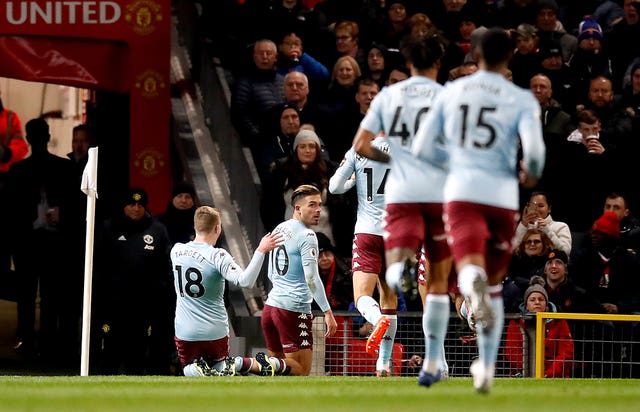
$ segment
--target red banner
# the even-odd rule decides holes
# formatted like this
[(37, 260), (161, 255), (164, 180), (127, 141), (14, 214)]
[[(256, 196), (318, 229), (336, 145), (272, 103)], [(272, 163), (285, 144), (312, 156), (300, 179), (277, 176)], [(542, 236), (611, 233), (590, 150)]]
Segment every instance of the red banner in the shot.
[(169, 77), (171, 0), (73, 0), (4, 0), (0, 5), (0, 52), (3, 57), (0, 67), (0, 76), (32, 81), (67, 85), (84, 88), (130, 92), (130, 185), (144, 187), (149, 193), (149, 208), (154, 215), (164, 210), (171, 194), (171, 181), (169, 147), (170, 119)]

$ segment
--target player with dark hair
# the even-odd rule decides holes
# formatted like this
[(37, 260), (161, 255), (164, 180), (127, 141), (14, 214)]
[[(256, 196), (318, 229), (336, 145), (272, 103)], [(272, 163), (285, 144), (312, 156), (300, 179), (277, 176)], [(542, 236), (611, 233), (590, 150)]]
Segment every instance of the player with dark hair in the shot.
[[(384, 88), (373, 101), (370, 110), (363, 120), (354, 140), (354, 148), (358, 154), (374, 160), (389, 162), (391, 167), (385, 188), (386, 215), (384, 225), (384, 244), (387, 267), (385, 279), (380, 280), (396, 292), (402, 289), (403, 273), (416, 265), (416, 256), (424, 242), (434, 271), (448, 272), (452, 266), (442, 223), (442, 188), (446, 174), (439, 164), (419, 161), (410, 154), (410, 146), (423, 118), (429, 110), (432, 102), (443, 88), (435, 81), (444, 51), (443, 39), (434, 33), (422, 38), (411, 38), (403, 44), (402, 51), (412, 74), (410, 78)], [(355, 302), (358, 309), (368, 321), (376, 326), (367, 343), (367, 351), (384, 350), (380, 342), (383, 337), (386, 346), (387, 337), (384, 333), (389, 329), (388, 335), (394, 335), (397, 322), (396, 314), (382, 316), (376, 302), (368, 296), (362, 296)], [(372, 144), (372, 140), (380, 131), (385, 132), (392, 157)]]
[(318, 263), (318, 243), (316, 234), (310, 227), (319, 224), (322, 202), (320, 190), (313, 185), (301, 185), (294, 190), (290, 200), (294, 210), (292, 218), (278, 225), (272, 233), (284, 235), (284, 243), (269, 253), (268, 275), (273, 285), (263, 310), (261, 323), (270, 357), (267, 359), (277, 374), (304, 376), (310, 374), (312, 362), (312, 345), (313, 341), (311, 303), (313, 299), (323, 312), (327, 330), (325, 337), (334, 335), (337, 329), (337, 324), (326, 296), (325, 289), (319, 274)]
[[(481, 40), (479, 52), (479, 72), (449, 83), (433, 104), (422, 125), (425, 131), (416, 138), (411, 151), (418, 157), (431, 162), (438, 153), (432, 148), (444, 145), (448, 155), (449, 170), (444, 189), (444, 216), (450, 248), (456, 264), (460, 292), (469, 299), (477, 321), (479, 357), (471, 366), (475, 389), (486, 394), (492, 385), (498, 348), (504, 321), (504, 311), (501, 283), (506, 272), (512, 249), (511, 243), (517, 222), (518, 208), (518, 180), (526, 187), (532, 187), (540, 176), (544, 167), (545, 150), (539, 118), (540, 112), (539, 104), (531, 92), (517, 87), (501, 74), (506, 68), (514, 48), (506, 32), (498, 28), (488, 30)], [(448, 319), (448, 312), (442, 316), (442, 320), (430, 333), (444, 340)], [(518, 149), (521, 144), (523, 154), (522, 169), (519, 177), (516, 170)], [(437, 373), (435, 365), (427, 365), (428, 372)], [(437, 353), (439, 345), (434, 342), (434, 348)]]
[(224, 300), (225, 279), (239, 287), (252, 287), (257, 279), (266, 253), (282, 243), (282, 235), (268, 234), (263, 237), (246, 269), (242, 270), (226, 250), (214, 247), (222, 231), (220, 212), (216, 209), (208, 206), (203, 206), (196, 209), (194, 217), (194, 227), (196, 235), (193, 241), (186, 243), (178, 243), (171, 249), (171, 256), (176, 295), (175, 332), (175, 341), (178, 354), (185, 376), (205, 376), (245, 374), (251, 372), (256, 374), (271, 375), (275, 372), (262, 353), (256, 356), (258, 363), (252, 358), (235, 357), (229, 359), (229, 322)]
[[(382, 224), (385, 205), (384, 188), (390, 170), (388, 164), (376, 161), (357, 155), (353, 147), (346, 154), (340, 166), (330, 180), (329, 189), (331, 193), (342, 194), (356, 186), (358, 203), (357, 218), (355, 226), (352, 251), (353, 294), (354, 302), (360, 302), (360, 313), (374, 326), (379, 320), (371, 316), (385, 316), (391, 319), (396, 319), (397, 301), (396, 293), (387, 286), (385, 282), (379, 282), (378, 278), (385, 268), (383, 231)], [(395, 335), (395, 328), (389, 328), (381, 342), (376, 365), (376, 376), (381, 377), (391, 376), (391, 358)], [(371, 144), (378, 149), (388, 153), (389, 143), (385, 137), (377, 137)], [(377, 288), (381, 300), (379, 304), (373, 299), (373, 292)], [(373, 301), (376, 305), (369, 305)]]

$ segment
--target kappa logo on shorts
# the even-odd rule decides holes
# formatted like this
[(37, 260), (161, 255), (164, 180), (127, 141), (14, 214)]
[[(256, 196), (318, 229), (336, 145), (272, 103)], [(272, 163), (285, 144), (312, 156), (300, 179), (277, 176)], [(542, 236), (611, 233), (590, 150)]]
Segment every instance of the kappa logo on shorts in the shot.
[(307, 323), (301, 323), (297, 326), (301, 329), (308, 329), (307, 325), (305, 324)]
[(302, 331), (299, 335), (299, 336), (304, 337), (309, 336), (309, 333), (305, 331)]
[(305, 339), (304, 341), (303, 339), (300, 345), (302, 347), (307, 347), (311, 346), (310, 342), (309, 341)]
[(304, 320), (308, 319), (308, 315), (304, 313), (302, 313), (298, 315), (298, 319), (306, 319)]

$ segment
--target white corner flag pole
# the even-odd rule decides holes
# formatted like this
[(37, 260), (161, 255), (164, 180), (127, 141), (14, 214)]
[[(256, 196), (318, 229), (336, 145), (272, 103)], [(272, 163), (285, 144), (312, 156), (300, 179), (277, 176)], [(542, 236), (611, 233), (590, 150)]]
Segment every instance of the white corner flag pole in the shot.
[(89, 368), (89, 358), (90, 336), (92, 284), (93, 258), (94, 235), (95, 219), (95, 210), (97, 194), (97, 179), (98, 147), (89, 149), (87, 166), (86, 164), (82, 178), (81, 190), (87, 195), (86, 226), (85, 262), (84, 277), (83, 310), (81, 352), (81, 376), (88, 376)]

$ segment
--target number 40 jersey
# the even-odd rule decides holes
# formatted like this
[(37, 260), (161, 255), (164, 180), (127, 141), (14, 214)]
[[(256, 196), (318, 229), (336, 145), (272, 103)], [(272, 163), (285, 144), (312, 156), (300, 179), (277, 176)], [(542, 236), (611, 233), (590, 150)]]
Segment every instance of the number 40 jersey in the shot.
[[(443, 203), (442, 190), (446, 176), (445, 163), (429, 163), (411, 156), (411, 145), (423, 119), (429, 110), (433, 101), (443, 88), (440, 84), (424, 76), (413, 76), (408, 79), (383, 88), (373, 100), (370, 109), (361, 123), (360, 127), (377, 135), (382, 129), (389, 140), (391, 161), (389, 175), (385, 190), (385, 200), (387, 204), (402, 203)], [(441, 150), (434, 146), (433, 150)]]

